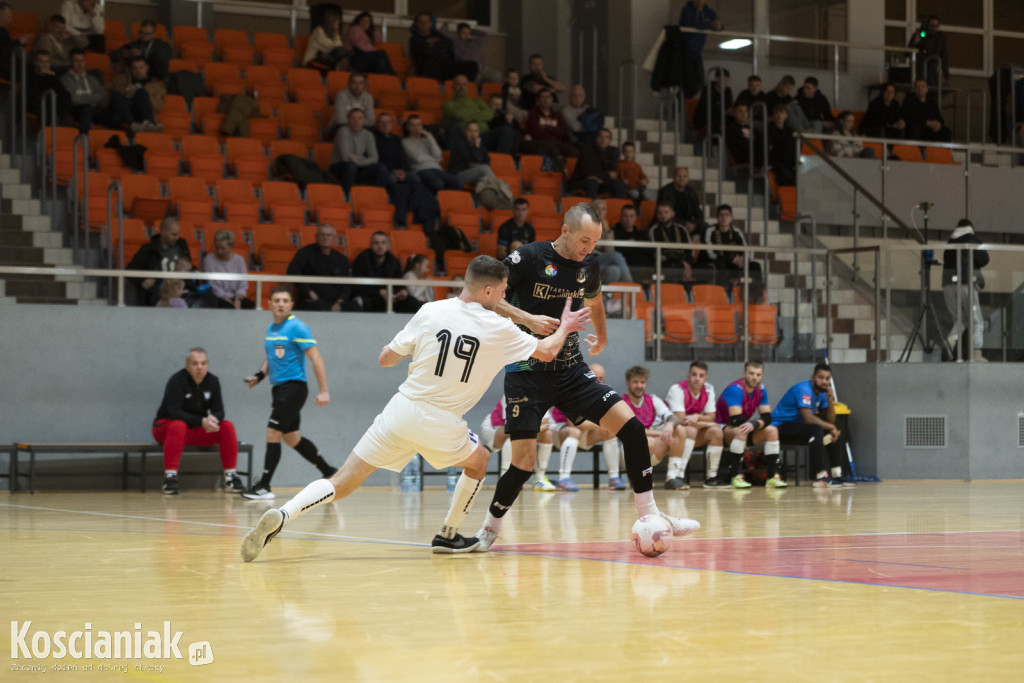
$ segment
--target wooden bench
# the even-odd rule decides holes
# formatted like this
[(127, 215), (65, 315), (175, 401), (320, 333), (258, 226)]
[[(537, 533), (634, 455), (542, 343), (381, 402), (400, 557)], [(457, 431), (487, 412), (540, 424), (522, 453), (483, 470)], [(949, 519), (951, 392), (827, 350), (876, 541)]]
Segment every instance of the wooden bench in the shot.
[[(138, 477), (140, 481), (140, 491), (146, 493), (146, 465), (147, 455), (155, 453), (162, 458), (163, 445), (153, 442), (123, 443), (32, 443), (25, 442), (15, 444), (12, 449), (10, 468), (10, 489), (13, 494), (16, 490), (18, 478), (27, 477), (29, 481), (29, 492), (34, 493), (35, 465), (36, 455), (61, 454), (122, 454), (122, 489), (127, 490), (129, 477)], [(247, 483), (251, 484), (253, 445), (239, 442), (239, 454), (247, 455), (247, 470), (237, 470), (237, 475), (246, 477)], [(219, 453), (218, 446), (186, 446), (182, 455)], [(141, 458), (139, 471), (129, 470), (129, 455), (138, 454)], [(27, 471), (22, 471), (19, 466), (19, 455), (22, 452), (29, 454), (29, 466)], [(184, 472), (179, 474), (214, 474), (207, 472)], [(74, 476), (80, 476), (84, 473), (78, 472)], [(1, 445), (0, 452), (4, 452)]]

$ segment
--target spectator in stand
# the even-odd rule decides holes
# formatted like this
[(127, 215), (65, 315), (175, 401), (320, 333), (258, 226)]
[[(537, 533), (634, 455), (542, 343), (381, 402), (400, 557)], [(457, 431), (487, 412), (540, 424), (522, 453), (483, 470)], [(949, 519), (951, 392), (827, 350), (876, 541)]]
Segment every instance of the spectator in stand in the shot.
[(688, 224), (688, 231), (692, 231), (696, 228), (703, 229), (705, 222), (703, 208), (696, 190), (689, 185), (689, 172), (688, 168), (682, 166), (675, 168), (672, 182), (662, 187), (658, 193), (657, 203), (666, 203), (673, 207), (673, 216), (675, 220)]
[(453, 97), (442, 102), (442, 119), (450, 125), (457, 124), (457, 130), (451, 132), (451, 137), (457, 139), (470, 122), (475, 122), (478, 126), (486, 149), (505, 154), (511, 154), (515, 151), (516, 135), (512, 128), (504, 126), (491, 130), (489, 124), (494, 115), (493, 109), (481, 99), (469, 97), (469, 79), (464, 75), (460, 74), (455, 76), (452, 83)]
[(27, 112), (38, 116), (40, 112), (41, 98), (46, 91), (51, 89), (57, 94), (57, 115), (58, 121), (62, 121), (70, 114), (71, 102), (69, 94), (62, 84), (60, 79), (54, 72), (50, 66), (50, 58), (49, 53), (42, 51), (34, 51), (32, 57), (32, 66), (27, 73), (26, 104)]
[(841, 157), (863, 157), (874, 158), (874, 151), (870, 149), (865, 150), (863, 144), (855, 130), (855, 117), (852, 111), (844, 111), (836, 118), (837, 126), (834, 134), (846, 138), (842, 140), (830, 140), (829, 151), (832, 156)]
[[(187, 242), (180, 237), (180, 226), (174, 217), (167, 217), (162, 220), (160, 231), (141, 247), (125, 268), (129, 270), (160, 271), (168, 272), (175, 270), (175, 264), (180, 258), (192, 262)], [(133, 280), (136, 290), (136, 305), (153, 306), (159, 298), (159, 281), (153, 277), (140, 280)]]
[[(431, 273), (430, 257), (420, 254), (413, 254), (407, 262), (401, 278), (414, 281), (430, 279)], [(434, 301), (433, 288), (425, 285), (412, 285), (407, 288), (407, 296), (406, 301), (411, 313), (418, 311), (423, 304)]]
[(455, 60), (459, 62), (470, 62), (478, 65), (478, 80), (485, 82), (495, 82), (501, 79), (500, 73), (484, 67), (483, 60), (484, 43), (487, 38), (488, 34), (478, 29), (474, 29), (466, 22), (457, 23), (455, 35), (450, 34), (448, 30), (442, 29), (442, 33), (453, 41), (453, 51)]
[(502, 109), (512, 114), (520, 125), (524, 124), (529, 110), (523, 105), (523, 91), (520, 82), (520, 76), (518, 70), (514, 68), (509, 68), (506, 72), (505, 78), (502, 84)]
[(572, 87), (569, 94), (570, 103), (562, 107), (561, 112), (572, 137), (573, 141), (581, 145), (592, 144), (596, 140), (598, 132), (604, 125), (604, 116), (597, 108), (586, 104), (586, 92), (582, 85), (577, 84)]
[(455, 177), (444, 171), (441, 164), (442, 158), (441, 149), (432, 135), (424, 129), (421, 117), (412, 114), (404, 123), (405, 137), (402, 142), (410, 168), (430, 191), (435, 194), (442, 189), (462, 189)]
[(612, 135), (610, 129), (602, 128), (597, 135), (596, 142), (583, 146), (572, 177), (567, 185), (570, 192), (583, 191), (592, 201), (600, 193), (608, 193), (614, 198), (624, 198), (626, 194), (626, 185), (618, 178), (618, 150), (610, 145)]
[(883, 89), (880, 95), (871, 101), (860, 126), (860, 134), (871, 137), (894, 139), (902, 139), (906, 123), (902, 118), (900, 104), (895, 100), (896, 89), (894, 84), (888, 82)]
[(776, 177), (777, 184), (783, 186), (794, 186), (796, 179), (796, 144), (792, 130), (787, 125), (788, 109), (786, 105), (779, 103), (774, 106), (771, 112), (771, 118), (768, 124), (769, 152), (769, 164)]
[(420, 13), (415, 18), (409, 40), (409, 53), (419, 75), (444, 81), (454, 78), (457, 74), (464, 74), (469, 80), (476, 81), (479, 65), (470, 61), (459, 61), (455, 58), (453, 41), (440, 33), (434, 26), (434, 19), (429, 13)]
[(566, 92), (566, 86), (560, 82), (553, 76), (547, 74), (542, 55), (534, 54), (529, 57), (529, 71), (521, 80), (520, 85), (521, 89), (520, 106), (527, 111), (537, 105), (540, 93), (545, 89), (551, 92), (553, 104), (558, 101), (557, 93)]
[(481, 137), (479, 124), (471, 121), (467, 124), (463, 135), (459, 135), (452, 144), (448, 169), (448, 173), (454, 175), (459, 186), (471, 185), (475, 186), (479, 181), (486, 177), (495, 177), (490, 165), (490, 159), (487, 149), (483, 144)]
[(86, 37), (89, 50), (101, 53), (105, 53), (105, 31), (104, 8), (102, 0), (65, 0), (59, 14), (66, 19), (68, 32), (74, 35), (81, 35)]
[(392, 175), (386, 167), (380, 163), (374, 135), (364, 127), (365, 117), (362, 108), (353, 106), (348, 112), (346, 126), (338, 129), (335, 138), (330, 167), (330, 173), (339, 179), (346, 193), (350, 192), (353, 185), (359, 183), (391, 189)]
[[(501, 95), (497, 93), (493, 93), (490, 97), (488, 102), (492, 115), (492, 117), (488, 123), (488, 130), (495, 130), (506, 127), (511, 129), (512, 133), (513, 139), (518, 140), (518, 129), (516, 117), (513, 113), (503, 109), (503, 99)], [(519, 144), (515, 144), (513, 149), (517, 148)]]
[[(600, 266), (600, 276), (602, 283), (621, 282), (632, 282), (633, 278), (628, 264), (623, 255), (617, 251), (612, 246), (598, 245), (594, 252)], [(604, 241), (615, 240), (614, 231), (607, 219), (608, 206), (604, 199), (596, 199), (592, 203), (602, 226), (602, 234), (600, 240)], [(609, 300), (615, 302), (621, 306), (621, 302), (617, 297)], [(616, 312), (621, 309), (616, 307), (616, 310), (608, 312)]]
[[(702, 54), (706, 40), (706, 34), (688, 33), (682, 33), (685, 44), (685, 69), (683, 91), (686, 99), (694, 96), (704, 88), (704, 76), (705, 72)], [(724, 29), (722, 23), (717, 17), (715, 11), (705, 4), (705, 0), (690, 0), (684, 7), (681, 13), (679, 22), (680, 26), (694, 29), (720, 31)]]
[[(348, 277), (350, 273), (348, 261), (342, 253), (337, 250), (337, 232), (333, 226), (325, 223), (317, 227), (315, 243), (304, 246), (297, 250), (286, 271), (290, 275), (334, 277)], [(353, 286), (345, 284), (317, 283), (315, 284), (298, 284), (296, 306), (299, 310), (340, 311), (357, 311), (361, 310), (358, 300), (353, 299)]]
[(166, 81), (169, 75), (169, 62), (174, 56), (173, 48), (166, 42), (156, 37), (156, 23), (151, 20), (145, 20), (140, 24), (136, 39), (115, 50), (111, 54), (111, 61), (115, 64), (130, 64), (130, 60), (134, 57), (143, 57), (149, 66), (149, 72), (154, 78)]
[(382, 35), (380, 30), (374, 26), (372, 15), (368, 12), (361, 12), (353, 21), (346, 31), (343, 40), (343, 47), (348, 52), (349, 64), (351, 68), (365, 73), (388, 74), (394, 74), (393, 68), (386, 52), (377, 48), (377, 44), (382, 41)]
[(907, 139), (934, 142), (952, 142), (952, 131), (944, 125), (944, 121), (936, 101), (929, 98), (929, 88), (927, 82), (922, 79), (917, 79), (914, 84), (912, 92), (905, 97), (901, 111), (902, 117), (906, 124), (905, 131)]
[(436, 198), (411, 171), (401, 138), (393, 132), (394, 120), (390, 113), (382, 112), (378, 118), (376, 127), (373, 131), (377, 147), (379, 161), (387, 168), (391, 176), (391, 199), (395, 207), (395, 217), (396, 225), (405, 227), (407, 212), (412, 211), (414, 220), (422, 226), (428, 237), (435, 234), (440, 216), (440, 208)]
[[(757, 75), (750, 75), (747, 80), (748, 86), (747, 90), (742, 91), (736, 98), (734, 102), (734, 106), (743, 105), (747, 106), (751, 113), (753, 118), (758, 119), (758, 114), (754, 112), (754, 105), (759, 102), (766, 102), (767, 98), (767, 94), (762, 90), (762, 79)], [(770, 106), (767, 111), (770, 115)]]
[(13, 11), (11, 6), (5, 2), (0, 2), (0, 75), (9, 75), (11, 54), (16, 45), (26, 46), (31, 37), (30, 33), (20, 36), (18, 40), (14, 40), (7, 28), (11, 23), (13, 19)]
[[(370, 247), (359, 254), (353, 262), (353, 275), (357, 277), (398, 279), (402, 277), (402, 264), (390, 250), (390, 240), (386, 233), (378, 231), (371, 236)], [(386, 305), (387, 288), (380, 285), (366, 285), (357, 287), (364, 311), (383, 312), (387, 310)], [(409, 301), (408, 290), (403, 287), (392, 289), (393, 310), (397, 312), (414, 312), (413, 308), (418, 308), (417, 302)]]
[[(733, 212), (730, 205), (722, 204), (716, 209), (717, 225), (708, 228), (703, 242), (710, 246), (745, 246), (746, 242), (742, 232), (737, 229), (733, 223)], [(730, 251), (708, 251), (708, 258), (715, 266), (715, 283), (722, 286), (729, 295), (734, 282), (742, 279), (745, 257), (742, 252)], [(756, 303), (761, 300), (764, 287), (761, 265), (756, 260), (750, 259), (748, 271), (751, 282), (749, 290), (751, 303)]]
[[(638, 216), (636, 208), (632, 205), (624, 205), (620, 212), (619, 222), (613, 228), (614, 239), (620, 241), (650, 242), (649, 231), (641, 227), (638, 222)], [(653, 265), (653, 251), (649, 249), (642, 249), (620, 248), (619, 250), (623, 255), (627, 264), (633, 267), (649, 267)]]
[(68, 31), (65, 18), (60, 15), (54, 15), (49, 18), (47, 31), (39, 35), (34, 45), (35, 49), (49, 52), (52, 70), (58, 75), (63, 75), (71, 67), (71, 52), (76, 49), (84, 49), (88, 44), (88, 38), (83, 35), (73, 35)]
[[(681, 244), (690, 244), (690, 235), (685, 226), (675, 220), (675, 212), (671, 203), (658, 200), (655, 217), (649, 228), (649, 239), (653, 242), (659, 242)], [(694, 262), (694, 250), (663, 250), (662, 255), (662, 267), (681, 268), (683, 272), (683, 281), (688, 283), (694, 280), (693, 266)]]
[(367, 76), (359, 71), (355, 71), (350, 74), (347, 87), (339, 92), (335, 97), (334, 110), (332, 118), (332, 126), (343, 126), (347, 124), (348, 112), (355, 107), (361, 108), (364, 114), (365, 125), (372, 127), (375, 123), (375, 117), (373, 96), (367, 92)]
[(333, 71), (348, 54), (344, 46), (340, 28), (342, 16), (340, 10), (329, 4), (320, 14), (320, 19), (311, 33), (302, 60), (302, 67), (308, 67), (312, 61), (318, 63)]
[(806, 78), (797, 99), (798, 104), (810, 123), (811, 128), (817, 133), (827, 132), (834, 128), (835, 122), (830, 103), (826, 97), (818, 88), (818, 80), (812, 76)]
[(726, 147), (733, 161), (738, 164), (751, 164), (750, 149), (750, 139), (754, 138), (754, 166), (760, 168), (763, 164), (763, 145), (755, 129), (751, 126), (748, 107), (744, 104), (736, 104), (734, 108), (734, 113), (732, 117), (727, 118), (726, 127)]
[[(931, 85), (938, 86), (938, 75), (940, 68), (944, 79), (948, 81), (950, 75), (948, 49), (945, 33), (941, 31), (940, 18), (936, 15), (930, 15), (918, 30), (913, 33), (908, 43), (908, 47), (917, 48), (920, 55), (917, 60), (917, 71), (916, 78), (921, 78)], [(940, 65), (926, 61), (933, 56), (938, 56)]]
[(167, 88), (164, 82), (150, 77), (148, 63), (141, 57), (134, 57), (131, 61), (129, 72), (118, 75), (110, 85), (109, 113), (110, 123), (113, 127), (129, 126), (134, 131), (163, 131), (162, 127), (155, 122), (155, 114), (163, 108)]
[(525, 199), (517, 198), (513, 206), (513, 218), (509, 219), (499, 227), (497, 237), (497, 251), (496, 256), (500, 261), (523, 245), (536, 241), (536, 235), (532, 224), (528, 222), (529, 210), (529, 202)]
[(185, 289), (185, 281), (178, 279), (165, 279), (160, 288), (160, 297), (154, 306), (160, 308), (188, 308), (188, 304), (183, 297)]
[(86, 58), (84, 50), (77, 48), (71, 51), (71, 69), (61, 77), (60, 81), (64, 88), (69, 93), (71, 105), (71, 115), (78, 124), (79, 132), (86, 133), (93, 128), (94, 123), (103, 123), (109, 120), (108, 112), (102, 107), (107, 98), (107, 93), (103, 86), (96, 77), (86, 71)]
[(653, 199), (655, 195), (647, 189), (649, 181), (640, 164), (635, 161), (636, 149), (635, 144), (631, 141), (625, 141), (621, 147), (622, 157), (617, 164), (617, 171), (619, 179), (626, 185), (626, 196), (638, 202), (644, 199)]
[(785, 75), (779, 81), (773, 90), (765, 95), (765, 101), (769, 110), (770, 116), (776, 105), (781, 104), (788, 107), (790, 103), (795, 101), (792, 91), (795, 87), (795, 79), (790, 75)]
[(529, 112), (525, 127), (525, 138), (521, 148), (521, 153), (542, 155), (551, 159), (555, 170), (561, 172), (565, 165), (564, 157), (577, 157), (579, 153), (578, 148), (570, 142), (567, 128), (564, 119), (560, 113), (553, 109), (553, 93), (546, 89), (540, 92), (537, 98), (537, 104)]
[(699, 130), (707, 128), (708, 124), (707, 118), (708, 114), (708, 100), (710, 96), (711, 118), (711, 132), (718, 135), (721, 131), (722, 100), (723, 86), (724, 88), (724, 108), (727, 115), (733, 105), (733, 95), (729, 84), (730, 74), (727, 69), (715, 68), (713, 80), (700, 91), (700, 98), (694, 114), (694, 128)]
[[(224, 273), (242, 275), (247, 273), (246, 259), (234, 252), (235, 236), (230, 230), (222, 229), (214, 233), (214, 249), (206, 254), (202, 261), (202, 271), (208, 273)], [(255, 303), (247, 297), (249, 281), (238, 281), (209, 279), (210, 290), (203, 298), (204, 307), (241, 310), (255, 309)]]

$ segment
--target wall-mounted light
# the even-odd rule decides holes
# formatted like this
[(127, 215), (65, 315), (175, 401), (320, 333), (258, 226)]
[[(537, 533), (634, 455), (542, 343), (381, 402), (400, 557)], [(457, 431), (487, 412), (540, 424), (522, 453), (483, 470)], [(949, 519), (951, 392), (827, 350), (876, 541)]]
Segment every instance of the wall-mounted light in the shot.
[(722, 42), (719, 46), (720, 49), (731, 50), (738, 50), (752, 45), (752, 41), (749, 39), (743, 39), (737, 38)]

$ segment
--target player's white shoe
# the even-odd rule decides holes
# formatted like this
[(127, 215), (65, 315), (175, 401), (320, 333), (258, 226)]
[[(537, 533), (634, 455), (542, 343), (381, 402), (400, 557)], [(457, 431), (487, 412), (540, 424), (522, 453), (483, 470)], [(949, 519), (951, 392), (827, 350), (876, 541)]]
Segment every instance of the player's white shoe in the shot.
[(695, 520), (683, 518), (678, 518), (672, 517), (658, 510), (657, 515), (665, 520), (671, 525), (673, 532), (673, 537), (681, 537), (689, 535), (700, 529), (701, 525)]
[(479, 541), (479, 544), (475, 550), (477, 552), (485, 552), (489, 550), (492, 545), (498, 538), (498, 532), (490, 527), (484, 526), (477, 532), (476, 537)]
[(264, 513), (255, 527), (248, 532), (244, 538), (241, 547), (241, 557), (246, 562), (251, 562), (261, 553), (263, 549), (283, 528), (286, 517), (282, 510), (274, 508)]

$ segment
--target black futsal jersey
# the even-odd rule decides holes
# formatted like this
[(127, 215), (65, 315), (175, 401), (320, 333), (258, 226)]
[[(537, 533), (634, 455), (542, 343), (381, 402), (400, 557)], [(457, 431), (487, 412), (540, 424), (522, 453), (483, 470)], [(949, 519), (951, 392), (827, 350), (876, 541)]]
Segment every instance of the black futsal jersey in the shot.
[[(557, 253), (550, 241), (525, 244), (503, 260), (510, 272), (505, 297), (510, 304), (528, 313), (560, 319), (567, 298), (573, 298), (572, 310), (579, 310), (584, 304), (583, 300), (599, 296), (601, 289), (599, 265), (595, 254), (588, 254), (582, 262), (564, 258)], [(549, 363), (533, 358), (506, 366), (506, 372), (563, 370), (582, 362), (578, 334), (571, 333), (556, 358)], [(534, 334), (524, 327), (525, 331)]]

